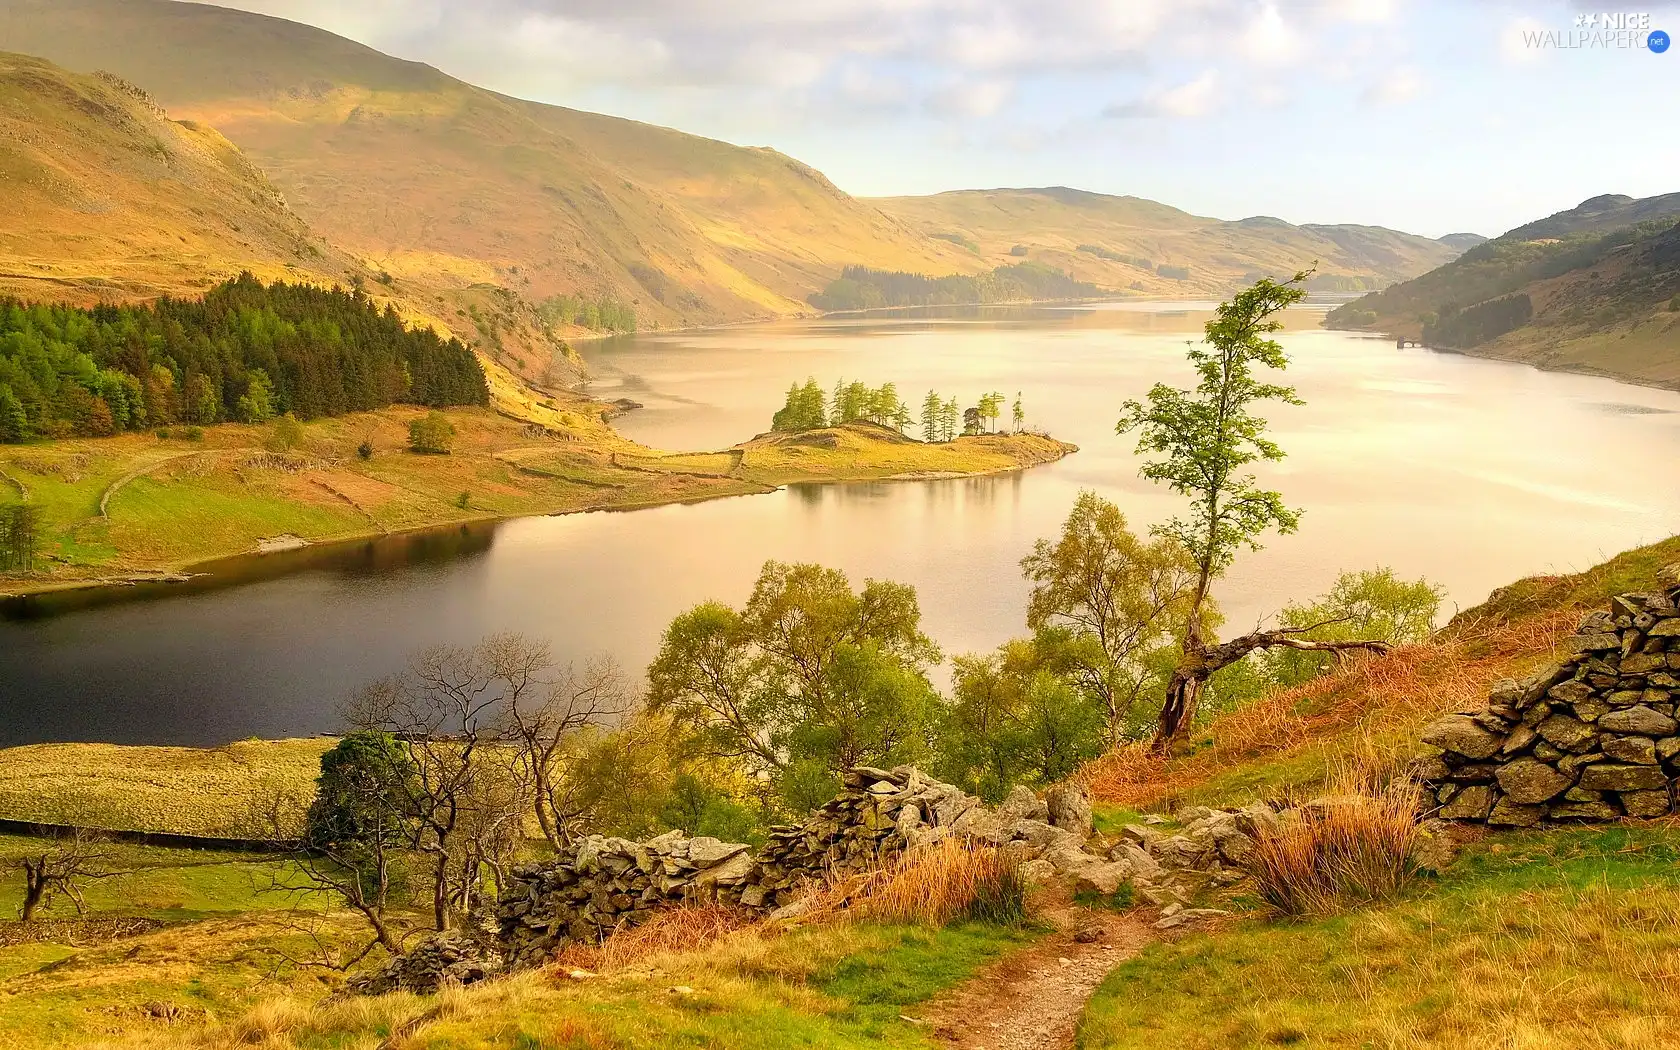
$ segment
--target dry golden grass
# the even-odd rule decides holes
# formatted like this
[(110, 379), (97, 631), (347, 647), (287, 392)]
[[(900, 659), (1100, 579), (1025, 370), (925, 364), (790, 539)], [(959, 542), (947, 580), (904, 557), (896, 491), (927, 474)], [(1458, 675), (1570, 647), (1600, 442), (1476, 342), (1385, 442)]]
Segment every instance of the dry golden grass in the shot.
[(757, 922), (760, 916), (742, 909), (717, 905), (697, 905), (674, 908), (660, 913), (643, 925), (620, 931), (594, 945), (573, 944), (562, 950), (553, 963), (553, 968), (563, 973), (574, 970), (607, 973), (646, 963), (650, 958), (712, 950), (727, 940), (751, 941), (774, 935), (776, 929)]
[(1276, 691), (1209, 724), (1192, 753), (1168, 759), (1139, 744), (1100, 756), (1088, 769), (1093, 798), (1107, 804), (1144, 808), (1167, 806), (1205, 790), (1238, 769), (1249, 775), (1238, 786), (1258, 795), (1279, 795), (1305, 778), (1321, 784), (1333, 764), (1363, 751), (1362, 764), (1397, 767), (1417, 752), (1417, 731), (1433, 718), (1467, 704), (1479, 704), (1495, 681), (1524, 673), (1561, 654), (1560, 646), (1578, 620), (1578, 608), (1552, 609), (1516, 620), (1487, 620), (1443, 631), (1428, 643), (1404, 647), (1384, 656), (1354, 656), (1340, 669), (1292, 689)]
[(319, 738), (275, 741), (244, 741), (213, 749), (125, 746), (102, 744), (42, 744), (0, 750), (0, 819), (110, 829), (235, 838), (262, 836), (252, 822), (256, 808), (279, 792), (307, 799), (312, 793), (321, 755), (333, 741)]
[(1340, 777), (1327, 798), (1302, 807), (1298, 817), (1258, 831), (1250, 867), (1259, 896), (1285, 915), (1329, 914), (1354, 905), (1393, 898), (1414, 874), (1412, 858), (1420, 838), (1416, 818), (1419, 802), (1418, 788), (1401, 780), (1375, 792), (1369, 782), (1348, 784)]

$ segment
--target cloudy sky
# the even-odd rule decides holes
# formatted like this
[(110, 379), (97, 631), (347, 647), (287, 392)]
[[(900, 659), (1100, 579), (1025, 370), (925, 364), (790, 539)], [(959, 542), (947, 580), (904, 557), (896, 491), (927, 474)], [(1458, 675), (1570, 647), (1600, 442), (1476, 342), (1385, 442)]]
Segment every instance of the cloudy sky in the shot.
[[(925, 193), (964, 187), (1060, 185), (1143, 196), (1225, 219), (1268, 213), (1296, 222), (1370, 222), (1436, 235), (1462, 230), (1492, 234), (1600, 193), (1652, 194), (1680, 190), (1680, 141), (1672, 130), (1680, 89), (1680, 49), (1657, 55), (1644, 47), (1564, 49), (1529, 46), (1538, 32), (1570, 33), (1599, 3), (1483, 0), (356, 0), (217, 0), (230, 6), (304, 21), (508, 94), (650, 121), (743, 144), (773, 146), (820, 168), (845, 190), (864, 195)], [(1635, 4), (1617, 9), (1649, 12), (1651, 28), (1680, 31), (1680, 5)]]

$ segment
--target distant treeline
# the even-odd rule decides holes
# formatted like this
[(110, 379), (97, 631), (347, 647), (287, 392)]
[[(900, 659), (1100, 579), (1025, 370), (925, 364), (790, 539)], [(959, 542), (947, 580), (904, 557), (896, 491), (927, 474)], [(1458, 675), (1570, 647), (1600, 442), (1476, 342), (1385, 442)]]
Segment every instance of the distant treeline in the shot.
[(985, 275), (953, 275), (935, 278), (913, 273), (881, 271), (859, 266), (846, 267), (841, 277), (807, 300), (823, 310), (851, 310), (887, 307), (976, 304), (1017, 301), (1095, 298), (1105, 294), (1100, 287), (1076, 280), (1060, 270), (1037, 263), (1030, 262), (998, 267)]
[(538, 307), (538, 315), (546, 324), (564, 326), (576, 325), (593, 330), (625, 333), (637, 331), (637, 321), (634, 309), (631, 305), (609, 296), (589, 297), (567, 294), (559, 294), (545, 299)]
[(379, 408), (398, 402), (435, 406), (488, 403), (484, 371), (467, 346), (427, 329), (409, 329), (390, 306), (383, 311), (361, 292), (282, 283), (265, 285), (248, 273), (209, 290), (201, 300), (163, 298), (151, 304), (81, 308), (0, 299), (0, 442), (38, 437), (96, 436), (175, 423), (260, 422), (286, 412), (304, 419)]
[(1425, 317), (1421, 337), (1426, 344), (1451, 348), (1471, 348), (1493, 340), (1528, 323), (1533, 317), (1532, 301), (1527, 294), (1517, 294), (1459, 309), (1450, 304), (1444, 307), (1438, 317)]
[(1129, 265), (1147, 270), (1154, 270), (1156, 265), (1153, 260), (1146, 257), (1126, 255), (1095, 244), (1079, 244), (1076, 250), (1110, 261)]

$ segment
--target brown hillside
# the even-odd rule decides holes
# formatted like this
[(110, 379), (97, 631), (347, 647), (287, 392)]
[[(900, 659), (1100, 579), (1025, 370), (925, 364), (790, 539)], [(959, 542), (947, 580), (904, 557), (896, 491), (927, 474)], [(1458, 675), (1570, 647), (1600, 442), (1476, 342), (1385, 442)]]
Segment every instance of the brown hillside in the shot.
[(0, 40), (80, 71), (108, 68), (151, 91), (166, 108), (219, 128), (258, 162), (311, 225), (337, 244), (429, 296), (499, 283), (533, 303), (560, 292), (631, 299), (643, 324), (700, 324), (806, 311), (803, 299), (849, 263), (940, 273), (979, 268), (979, 260), (956, 246), (922, 236), (831, 186), (820, 174), (772, 150), (743, 148), (638, 123), (510, 99), (300, 24), (221, 8), (151, 0), (0, 0)]
[[(1268, 216), (1226, 221), (1191, 214), (1151, 200), (1051, 187), (1032, 189), (961, 190), (920, 197), (879, 198), (872, 203), (930, 236), (959, 238), (976, 246), (987, 267), (1022, 260), (1011, 249), (1025, 248), (1027, 257), (1065, 270), (1078, 278), (1105, 287), (1165, 295), (1224, 293), (1253, 273), (1282, 276), (1318, 263), (1316, 287), (1340, 292), (1376, 288), (1419, 275), (1457, 256), (1460, 249), (1440, 241), (1378, 227), (1343, 225), (1294, 225)], [(1161, 267), (1188, 269), (1184, 278), (1161, 274)]]
[(255, 166), (215, 130), (197, 123), (172, 121), (143, 92), (112, 76), (78, 76), (38, 59), (0, 52), (0, 293), (83, 302), (196, 292), (245, 268), (268, 278), (341, 279), (348, 264), (324, 245)]

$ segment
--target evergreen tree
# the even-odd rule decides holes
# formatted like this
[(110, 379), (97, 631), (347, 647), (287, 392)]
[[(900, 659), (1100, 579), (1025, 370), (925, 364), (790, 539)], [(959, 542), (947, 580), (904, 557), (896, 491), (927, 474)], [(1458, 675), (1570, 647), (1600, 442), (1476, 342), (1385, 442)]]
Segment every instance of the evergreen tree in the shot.
[(29, 423), (23, 405), (9, 386), (0, 385), (0, 443), (13, 443), (22, 441), (29, 435)]
[(924, 441), (930, 443), (941, 440), (943, 429), (942, 425), (943, 403), (935, 390), (930, 389), (923, 401), (921, 420)]
[(951, 398), (945, 403), (942, 414), (942, 426), (943, 440), (947, 442), (955, 440), (959, 424), (960, 414), (960, 408), (956, 398)]
[(1021, 392), (1018, 391), (1014, 401), (1012, 414), (1013, 432), (1018, 434), (1022, 432), (1024, 424), (1025, 416)]

